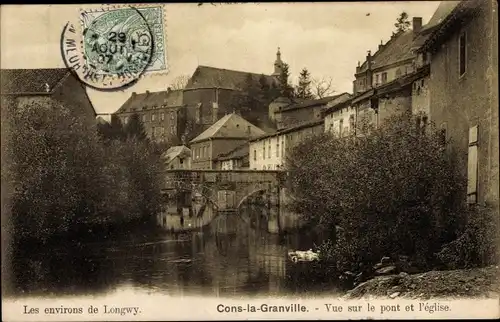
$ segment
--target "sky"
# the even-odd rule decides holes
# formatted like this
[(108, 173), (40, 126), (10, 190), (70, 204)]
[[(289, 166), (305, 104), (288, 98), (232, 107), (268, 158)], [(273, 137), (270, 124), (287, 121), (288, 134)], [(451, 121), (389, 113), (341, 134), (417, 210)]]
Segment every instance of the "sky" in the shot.
[[(423, 24), (427, 23), (438, 6), (440, 2), (414, 1), (405, 2), (390, 1), (386, 2), (279, 3), (211, 4), (182, 3), (165, 5), (166, 50), (169, 70), (164, 74), (146, 75), (129, 89), (110, 92), (86, 89), (97, 113), (114, 113), (133, 92), (156, 91), (166, 90), (174, 78), (180, 75), (191, 75), (198, 65), (268, 74), (273, 72), (277, 48), (281, 47), (282, 59), (289, 64), (293, 82), (305, 66), (314, 78), (332, 78), (335, 92), (352, 92), (352, 83), (357, 62), (365, 59), (368, 50), (375, 52), (381, 41), (387, 42), (395, 28), (394, 23), (401, 12), (406, 11), (410, 17), (423, 17)], [(64, 67), (59, 47), (62, 29), (68, 20), (77, 21), (79, 10), (100, 7), (96, 5), (2, 5), (0, 22), (1, 58), (1, 68), (51, 68)]]

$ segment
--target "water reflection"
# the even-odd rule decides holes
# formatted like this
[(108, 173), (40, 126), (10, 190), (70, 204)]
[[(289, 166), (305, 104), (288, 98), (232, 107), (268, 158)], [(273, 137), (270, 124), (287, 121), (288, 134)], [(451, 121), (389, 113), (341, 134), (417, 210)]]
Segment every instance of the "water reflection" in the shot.
[(14, 264), (15, 294), (45, 295), (52, 294), (58, 295), (69, 294), (75, 295), (104, 293), (122, 287), (133, 287), (153, 292), (158, 292), (171, 295), (200, 294), (214, 296), (241, 295), (258, 295), (262, 296), (283, 294), (327, 291), (331, 293), (335, 291), (335, 282), (318, 273), (317, 264), (304, 263), (294, 264), (287, 259), (287, 252), (291, 249), (309, 249), (313, 241), (304, 234), (290, 234), (285, 237), (268, 233), (262, 216), (255, 216), (246, 211), (245, 213), (221, 214), (215, 217), (211, 224), (202, 229), (185, 233), (166, 233), (160, 238), (130, 242), (102, 242), (82, 245), (72, 248), (61, 245), (48, 251), (33, 252), (29, 257), (16, 260)]

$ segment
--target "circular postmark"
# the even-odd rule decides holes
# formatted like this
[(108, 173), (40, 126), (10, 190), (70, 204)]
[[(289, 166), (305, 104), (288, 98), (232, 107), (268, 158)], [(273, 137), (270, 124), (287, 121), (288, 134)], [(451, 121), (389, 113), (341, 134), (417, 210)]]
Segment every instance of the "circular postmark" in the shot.
[(74, 71), (82, 82), (93, 88), (100, 89), (114, 89), (129, 85), (138, 80), (141, 75), (146, 69), (151, 61), (153, 54), (153, 35), (144, 16), (137, 9), (130, 7), (105, 11), (91, 12), (81, 12), (81, 25), (69, 23), (63, 29), (61, 40), (61, 51), (66, 66)]

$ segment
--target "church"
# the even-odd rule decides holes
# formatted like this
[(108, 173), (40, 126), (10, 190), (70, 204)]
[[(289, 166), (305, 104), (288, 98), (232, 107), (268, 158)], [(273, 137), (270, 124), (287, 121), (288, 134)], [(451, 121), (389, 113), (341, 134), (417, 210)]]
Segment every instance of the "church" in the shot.
[(268, 103), (248, 108), (244, 105), (249, 94), (249, 87), (273, 89), (278, 93), (279, 79), (283, 64), (279, 47), (274, 64), (273, 73), (269, 75), (233, 70), (201, 65), (196, 68), (184, 89), (176, 90), (167, 89), (159, 92), (132, 93), (130, 97), (114, 114), (125, 124), (133, 113), (137, 113), (142, 121), (148, 137), (156, 141), (176, 141), (180, 143), (187, 143), (226, 115), (235, 112), (261, 128), (272, 130), (272, 123), (268, 123)]

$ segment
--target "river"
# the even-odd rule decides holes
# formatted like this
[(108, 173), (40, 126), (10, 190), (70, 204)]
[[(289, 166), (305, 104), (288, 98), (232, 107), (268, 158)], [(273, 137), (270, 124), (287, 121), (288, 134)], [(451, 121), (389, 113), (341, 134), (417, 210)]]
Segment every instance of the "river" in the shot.
[(78, 246), (59, 245), (48, 250), (33, 252), (30, 258), (17, 259), (13, 268), (12, 281), (14, 296), (25, 296), (100, 295), (123, 288), (172, 295), (197, 295), (220, 296), (251, 295), (262, 296), (329, 293), (337, 292), (336, 282), (316, 263), (294, 263), (287, 258), (288, 251), (297, 249), (306, 250), (314, 246), (314, 236), (299, 231), (285, 235), (270, 234), (263, 225), (256, 225), (247, 214), (220, 214), (208, 226), (188, 232), (164, 232), (151, 237), (145, 234), (140, 238), (135, 237), (109, 241), (105, 240), (82, 244)]

